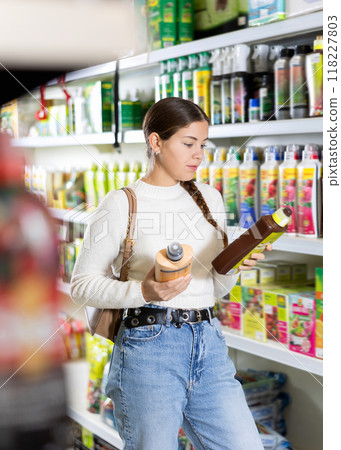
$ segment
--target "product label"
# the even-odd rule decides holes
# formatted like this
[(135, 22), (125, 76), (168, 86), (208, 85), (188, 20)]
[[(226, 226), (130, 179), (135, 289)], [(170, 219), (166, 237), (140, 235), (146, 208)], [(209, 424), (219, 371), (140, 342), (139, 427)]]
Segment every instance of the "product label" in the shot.
[(212, 87), (213, 100), (212, 98), (213, 103), (212, 120), (212, 124), (222, 124), (222, 114), (221, 93), (221, 87), (220, 83), (218, 84), (213, 84)]
[(270, 118), (274, 112), (274, 93), (267, 88), (260, 88), (259, 90), (260, 106), (260, 120), (266, 120)]
[(240, 169), (240, 203), (241, 227), (245, 228), (249, 228), (256, 220), (256, 215), (257, 175), (257, 169)]
[(236, 77), (231, 79), (232, 103), (232, 123), (242, 123), (246, 122), (247, 118), (247, 104), (246, 106), (247, 98), (247, 92), (244, 83), (244, 78)]
[(294, 108), (308, 108), (308, 95), (306, 79), (305, 72), (305, 66), (300, 65), (292, 66), (290, 71), (291, 81), (290, 85), (291, 87), (291, 103)]
[(315, 299), (299, 296), (294, 294), (289, 296), (290, 306), (290, 320), (289, 327), (290, 331), (289, 340), (289, 348), (293, 351), (315, 357)]
[(226, 123), (230, 123), (231, 121), (231, 94), (230, 79), (226, 80), (223, 80), (222, 84), (223, 88), (222, 96), (223, 106), (223, 116), (222, 120), (224, 124)]
[(210, 169), (210, 185), (214, 187), (216, 189), (223, 195), (223, 169), (221, 168), (214, 168)]
[(218, 310), (218, 314), (217, 316), (221, 323), (221, 325), (226, 326), (233, 330), (240, 332), (241, 330), (241, 325), (242, 307), (241, 302), (236, 301), (233, 299), (227, 300), (223, 299), (217, 302)]
[(196, 173), (197, 181), (202, 183), (209, 184), (209, 168), (201, 168), (199, 167)]
[(188, 42), (193, 41), (194, 25), (193, 2), (181, 1), (179, 3), (180, 14), (179, 15), (179, 43)]
[(182, 96), (183, 98), (188, 100), (193, 101), (193, 73), (190, 71), (184, 71), (182, 75)]
[(243, 308), (242, 312), (243, 316), (243, 336), (264, 342), (266, 341), (264, 309), (263, 304), (262, 292), (260, 289), (256, 289), (244, 286), (242, 289), (242, 300)]
[(307, 73), (312, 74), (313, 81), (312, 79), (313, 88), (309, 90), (309, 101), (310, 107), (309, 114), (312, 118), (312, 116), (322, 116), (323, 114), (323, 59), (321, 54), (318, 53), (310, 55), (309, 60), (311, 66), (311, 70)]
[(288, 225), (288, 233), (297, 233), (296, 210), (296, 189), (297, 171), (297, 167), (293, 168), (286, 168), (282, 169), (281, 175), (280, 198), (280, 206), (282, 207), (289, 206), (292, 211), (291, 219)]
[(271, 214), (275, 212), (277, 208), (277, 193), (278, 171), (278, 167), (277, 169), (265, 170), (261, 170), (261, 215)]
[(281, 106), (283, 107), (280, 109), (289, 109), (289, 100), (290, 96), (289, 83), (289, 70), (282, 68), (277, 67), (275, 71), (275, 86), (277, 87), (276, 106), (277, 108)]
[(210, 117), (210, 94), (211, 74), (211, 70), (198, 70), (194, 72), (194, 83), (195, 87), (194, 94), (194, 101), (197, 105), (201, 107), (208, 117)]
[(239, 221), (238, 204), (238, 196), (239, 168), (233, 168), (223, 167), (223, 197), (225, 206), (227, 221), (227, 226), (234, 226), (238, 225)]
[(162, 98), (172, 97), (173, 95), (174, 88), (173, 85), (173, 77), (171, 77), (168, 75), (162, 75), (162, 81), (161, 79), (162, 85)]
[(319, 299), (316, 299), (316, 310), (315, 317), (316, 315), (315, 332), (315, 340), (316, 338), (315, 344), (316, 350), (315, 354), (317, 358), (323, 358), (323, 300)]
[(315, 235), (317, 231), (314, 224), (313, 207), (313, 202), (317, 200), (313, 198), (313, 186), (315, 181), (315, 177), (316, 173), (314, 168), (303, 168), (301, 176), (298, 183), (298, 232), (301, 234), (311, 235)]

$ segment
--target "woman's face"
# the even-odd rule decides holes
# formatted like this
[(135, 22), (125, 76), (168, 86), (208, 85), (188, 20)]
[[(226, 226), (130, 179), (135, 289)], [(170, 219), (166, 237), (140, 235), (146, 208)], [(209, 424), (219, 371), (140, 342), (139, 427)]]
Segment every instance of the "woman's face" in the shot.
[(200, 164), (203, 158), (205, 145), (208, 138), (208, 123), (205, 121), (192, 122), (189, 126), (180, 129), (166, 141), (158, 139), (158, 149), (159, 153), (156, 157), (156, 162), (154, 170), (160, 171), (159, 175), (165, 176), (170, 183), (171, 179), (175, 182), (182, 181), (187, 181), (192, 179), (197, 168)]

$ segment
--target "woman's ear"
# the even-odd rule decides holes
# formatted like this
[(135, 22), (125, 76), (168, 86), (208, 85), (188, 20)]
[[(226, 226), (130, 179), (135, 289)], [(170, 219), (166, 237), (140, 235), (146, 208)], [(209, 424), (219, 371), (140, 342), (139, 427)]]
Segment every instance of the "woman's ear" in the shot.
[(155, 154), (159, 154), (160, 152), (160, 139), (159, 135), (155, 132), (152, 132), (149, 136), (149, 141), (150, 147), (154, 153)]

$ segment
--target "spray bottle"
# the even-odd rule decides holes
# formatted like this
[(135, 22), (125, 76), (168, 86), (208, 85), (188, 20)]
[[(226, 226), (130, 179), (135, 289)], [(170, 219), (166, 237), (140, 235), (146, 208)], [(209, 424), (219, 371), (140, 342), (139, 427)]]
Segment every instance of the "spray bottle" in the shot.
[(238, 146), (230, 146), (228, 152), (226, 162), (223, 167), (223, 198), (225, 206), (227, 221), (227, 226), (237, 226), (239, 222), (239, 168), (241, 159), (240, 150)]
[(261, 177), (261, 215), (272, 214), (278, 208), (277, 193), (279, 167), (278, 160), (276, 160), (275, 147), (268, 147), (265, 151), (265, 162), (261, 165), (260, 169)]
[(281, 120), (290, 119), (290, 110), (289, 106), (290, 90), (289, 86), (290, 82), (289, 60), (293, 56), (294, 50), (287, 48), (281, 49), (280, 58), (275, 62), (274, 67), (275, 91), (275, 116), (277, 120)]
[(290, 71), (290, 117), (294, 119), (304, 118), (308, 117), (308, 92), (306, 82), (306, 75), (305, 64), (306, 56), (304, 56), (312, 50), (308, 45), (298, 45), (295, 50), (295, 55), (291, 58), (289, 63)]
[(194, 103), (201, 107), (208, 117), (210, 117), (210, 87), (212, 75), (211, 67), (209, 63), (210, 56), (208, 52), (200, 52), (199, 55), (199, 67), (193, 71), (193, 93)]
[(263, 76), (261, 85), (259, 89), (260, 109), (260, 120), (265, 121), (274, 119), (274, 76), (273, 69), (274, 63), (279, 57), (283, 46), (278, 45), (276, 46), (271, 46), (269, 54), (269, 70), (268, 74)]
[(313, 53), (306, 55), (306, 74), (308, 90), (310, 108), (309, 109), (309, 117), (319, 116), (323, 116), (323, 36), (317, 36), (314, 41), (313, 48)]
[(249, 228), (258, 219), (259, 203), (259, 172), (258, 155), (255, 147), (249, 146), (251, 147), (246, 147), (243, 158), (243, 162), (239, 168), (239, 181), (240, 203), (240, 223), (241, 227)]
[(231, 74), (232, 70), (233, 54), (232, 47), (227, 47), (222, 50), (222, 59), (223, 63), (222, 72), (222, 101), (221, 99), (222, 107), (222, 123), (226, 124), (231, 122)]
[(250, 94), (250, 73), (248, 57), (250, 53), (250, 47), (244, 44), (241, 44), (234, 46), (233, 55), (233, 72), (231, 78), (232, 119), (232, 123), (244, 123), (248, 121), (248, 109)]
[(223, 165), (226, 160), (226, 156), (227, 150), (225, 147), (217, 147), (214, 154), (214, 159), (213, 163), (209, 165), (210, 182), (209, 184), (216, 189), (223, 195)]
[(167, 72), (162, 75), (161, 74), (162, 94), (162, 98), (173, 97), (174, 88), (173, 81), (173, 75), (177, 70), (177, 60), (174, 58), (172, 58), (167, 61)]
[(193, 93), (193, 72), (198, 66), (198, 57), (196, 54), (192, 54), (188, 56), (188, 69), (183, 71), (182, 76), (182, 98), (188, 100), (192, 101), (194, 100)]
[(212, 79), (210, 89), (210, 97), (211, 103), (210, 107), (211, 115), (211, 121), (212, 125), (222, 124), (222, 55), (220, 49), (215, 49), (212, 53), (211, 57), (209, 61), (212, 65)]
[(160, 74), (154, 78), (155, 82), (155, 102), (159, 101), (162, 97), (162, 78), (167, 72), (167, 61), (161, 61), (160, 64)]
[(267, 78), (269, 75), (268, 66), (268, 62), (269, 46), (262, 44), (253, 46), (254, 51), (251, 58), (254, 64), (254, 73), (252, 77), (253, 91), (253, 95), (252, 93), (254, 99), (259, 99), (259, 91), (263, 83), (267, 83)]
[(299, 146), (295, 144), (288, 145), (284, 154), (284, 160), (279, 167), (279, 203), (280, 207), (288, 207), (292, 210), (291, 222), (289, 223), (287, 233), (289, 234), (296, 235), (297, 231), (297, 166), (298, 162), (297, 158), (298, 156)]
[(178, 59), (178, 69), (173, 75), (173, 84), (174, 88), (173, 95), (175, 97), (182, 97), (182, 75), (184, 71), (188, 68), (188, 58), (185, 56), (183, 56)]
[(318, 158), (318, 149), (316, 144), (307, 144), (302, 154), (302, 161), (297, 165), (298, 173), (298, 236), (318, 238), (319, 232), (318, 228), (319, 220), (318, 198), (320, 197), (321, 164)]

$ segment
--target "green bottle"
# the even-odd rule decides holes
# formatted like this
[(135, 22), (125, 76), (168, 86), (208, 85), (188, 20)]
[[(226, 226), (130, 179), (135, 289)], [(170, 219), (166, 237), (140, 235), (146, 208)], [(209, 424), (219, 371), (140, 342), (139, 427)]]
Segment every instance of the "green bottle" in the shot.
[(167, 61), (161, 61), (160, 64), (160, 75), (155, 77), (155, 102), (159, 101), (162, 97), (162, 76), (166, 74), (167, 72)]
[(84, 187), (86, 199), (87, 204), (93, 206), (97, 206), (97, 194), (95, 186), (95, 177), (97, 170), (97, 166), (93, 163), (91, 169), (84, 171)]
[(184, 99), (193, 101), (194, 100), (193, 95), (193, 72), (198, 66), (198, 58), (197, 54), (192, 54), (188, 56), (188, 69), (183, 71), (182, 76), (182, 98)]
[(167, 60), (167, 73), (166, 73), (161, 76), (162, 90), (162, 98), (173, 97), (174, 88), (173, 81), (173, 75), (177, 70), (177, 60), (174, 58)]
[(182, 75), (184, 71), (188, 68), (188, 57), (184, 56), (183, 56), (178, 59), (178, 69), (173, 75), (173, 87), (174, 85), (173, 96), (176, 97), (182, 97)]
[(212, 75), (212, 71), (211, 66), (209, 63), (210, 56), (209, 52), (199, 52), (199, 67), (193, 71), (193, 94), (194, 102), (205, 112), (208, 117), (210, 117), (210, 90)]

